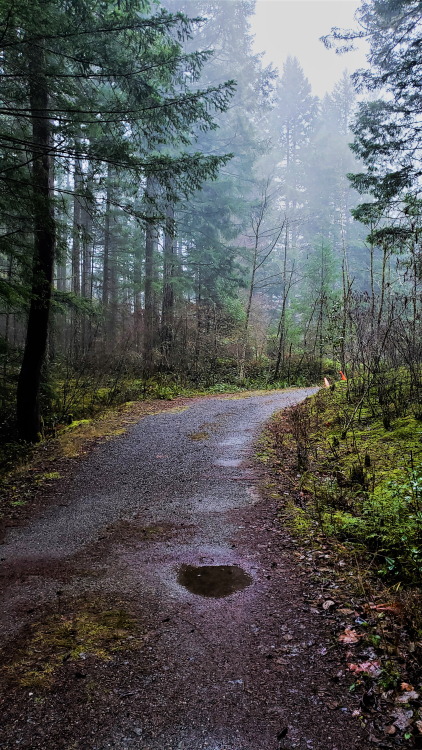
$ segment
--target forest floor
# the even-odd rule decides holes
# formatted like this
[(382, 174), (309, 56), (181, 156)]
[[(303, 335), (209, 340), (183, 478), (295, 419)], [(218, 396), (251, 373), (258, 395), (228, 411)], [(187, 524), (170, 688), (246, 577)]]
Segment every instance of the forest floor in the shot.
[[(2, 621), (0, 630), (4, 689), (1, 699), (0, 747), (51, 750), (201, 750), (340, 750), (398, 745), (398, 738), (386, 733), (385, 742), (362, 726), (362, 697), (349, 690), (352, 681), (346, 663), (354, 649), (353, 628), (344, 622), (357, 614), (343, 605), (340, 616), (333, 616), (334, 594), (325, 574), (323, 585), (299, 544), (279, 521), (279, 504), (266, 468), (254, 458), (254, 443), (267, 419), (276, 411), (299, 402), (316, 390), (302, 388), (244, 397), (194, 398), (133, 422), (123, 410), (110, 432), (115, 438), (97, 445), (58, 478), (51, 470), (31, 514), (15, 527), (8, 526), (1, 549)], [(322, 546), (318, 554), (325, 560), (330, 552)]]

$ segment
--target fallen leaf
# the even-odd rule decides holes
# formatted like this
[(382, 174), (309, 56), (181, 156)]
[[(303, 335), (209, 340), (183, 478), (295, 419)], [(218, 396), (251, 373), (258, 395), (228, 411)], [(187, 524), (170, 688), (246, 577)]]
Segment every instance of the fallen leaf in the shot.
[(422, 721), (420, 720), (415, 722), (416, 727), (421, 735), (422, 733)]
[(340, 608), (339, 607), (338, 612), (345, 615), (352, 615), (354, 614), (354, 610), (349, 608)]
[(414, 689), (414, 687), (408, 683), (402, 682), (400, 688), (401, 686), (401, 690), (406, 691), (413, 691)]
[(350, 628), (345, 628), (345, 630), (338, 638), (339, 641), (343, 643), (350, 644), (359, 642), (359, 639), (363, 637), (362, 635), (357, 633), (354, 629)]
[(322, 606), (325, 611), (329, 610), (330, 609), (335, 606), (335, 602), (332, 600), (325, 600)]
[(398, 709), (391, 714), (395, 719), (393, 723), (396, 727), (402, 731), (406, 730), (410, 726), (413, 715), (413, 710)]
[(401, 695), (396, 698), (395, 702), (400, 704), (404, 704), (413, 701), (417, 700), (419, 697), (419, 693), (413, 690), (409, 691), (406, 691)]
[(397, 730), (395, 726), (394, 725), (390, 725), (386, 727), (385, 728), (385, 733), (388, 735), (392, 735), (396, 734)]
[(360, 663), (361, 664), (349, 663), (347, 665), (349, 670), (355, 673), (364, 673), (369, 674), (373, 676), (378, 676), (381, 672), (381, 667), (379, 661), (373, 660)]

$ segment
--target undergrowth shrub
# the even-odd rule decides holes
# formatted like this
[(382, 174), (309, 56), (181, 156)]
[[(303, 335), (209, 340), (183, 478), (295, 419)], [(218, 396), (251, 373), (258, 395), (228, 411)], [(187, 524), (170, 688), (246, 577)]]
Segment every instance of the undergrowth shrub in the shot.
[(400, 398), (410, 394), (408, 377), (401, 385), (398, 378), (401, 373), (394, 372), (384, 388), (362, 388), (360, 382), (337, 383), (334, 390), (322, 390), (313, 398), (294, 408), (289, 418), (290, 446), (295, 457), (294, 468), (301, 475), (297, 480), (306, 500), (299, 524), (302, 531), (306, 528), (304, 512), (324, 534), (333, 536), (371, 553), (378, 573), (390, 579), (416, 584), (420, 582), (422, 570), (422, 431), (414, 414), (416, 403), (399, 405)]
[(374, 490), (361, 500), (359, 516), (346, 511), (324, 509), (323, 524), (325, 529), (344, 539), (355, 540), (366, 545), (370, 550), (377, 553), (383, 563), (379, 570), (381, 574), (399, 575), (416, 581), (422, 577), (422, 510), (421, 506), (422, 488), (422, 465), (412, 471), (400, 481), (388, 481), (380, 483)]

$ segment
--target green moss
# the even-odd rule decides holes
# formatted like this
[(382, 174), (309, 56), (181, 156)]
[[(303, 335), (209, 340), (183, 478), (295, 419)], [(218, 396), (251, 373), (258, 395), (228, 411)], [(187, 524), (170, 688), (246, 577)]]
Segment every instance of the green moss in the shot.
[(101, 601), (89, 606), (82, 604), (72, 613), (65, 615), (56, 614), (43, 621), (32, 625), (28, 636), (11, 663), (5, 667), (6, 677), (13, 682), (28, 687), (48, 688), (52, 685), (57, 671), (64, 662), (71, 662), (90, 657), (102, 660), (109, 660), (115, 652), (139, 646), (142, 639), (135, 618), (123, 609), (102, 609)]
[(47, 473), (42, 474), (38, 477), (37, 478), (37, 482), (43, 482), (52, 480), (59, 479), (61, 478), (61, 474), (58, 472), (49, 472)]
[[(322, 390), (313, 398), (294, 409), (290, 436), (283, 430), (283, 445), (291, 448), (292, 454), (301, 451), (302, 464), (307, 470), (300, 469), (299, 487), (310, 498), (303, 513), (326, 534), (354, 544), (360, 549), (364, 546), (370, 550), (381, 574), (417, 582), (422, 573), (422, 432), (420, 423), (412, 413), (402, 413), (387, 422), (387, 428), (382, 414), (376, 406), (373, 394), (363, 401), (361, 396), (351, 398), (347, 384), (337, 386), (335, 391)], [(298, 531), (307, 527), (299, 516)]]
[(82, 425), (88, 425), (93, 420), (89, 419), (82, 419), (78, 420), (72, 421), (70, 425), (69, 425), (64, 429), (68, 430), (66, 431), (75, 429), (81, 426)]
[(300, 537), (308, 537), (313, 530), (315, 526), (314, 522), (306, 511), (298, 507), (292, 503), (288, 503), (286, 506), (286, 511), (287, 525), (294, 534)]

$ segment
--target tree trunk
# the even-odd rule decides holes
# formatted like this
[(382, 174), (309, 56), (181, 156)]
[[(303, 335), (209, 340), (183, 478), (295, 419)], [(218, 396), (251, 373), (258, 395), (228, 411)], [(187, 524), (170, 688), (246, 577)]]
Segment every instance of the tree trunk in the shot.
[(105, 329), (107, 344), (113, 343), (116, 339), (117, 335), (117, 321), (118, 301), (117, 278), (117, 248), (115, 207), (113, 205), (114, 196), (116, 187), (113, 181), (113, 170), (109, 165), (107, 179), (106, 210), (105, 218), (104, 241), (103, 282), (102, 302), (104, 310), (105, 320)]
[(32, 179), (34, 222), (34, 246), (31, 302), (28, 320), (26, 340), (22, 364), (18, 382), (17, 395), (17, 416), (19, 436), (24, 440), (35, 442), (41, 438), (41, 420), (39, 402), (42, 369), (47, 343), (55, 251), (55, 229), (53, 205), (53, 192), (51, 162), (49, 151), (51, 147), (51, 130), (48, 112), (48, 88), (45, 73), (45, 54), (41, 42), (29, 52), (29, 95), (32, 123)]
[[(92, 262), (93, 256), (92, 233), (93, 226), (92, 215), (92, 206), (89, 205), (88, 198), (85, 198), (81, 207), (81, 216), (80, 214), (81, 228), (82, 260), (81, 287), (81, 294), (86, 299), (92, 299)], [(82, 351), (85, 352), (87, 348), (90, 336), (90, 318), (84, 311), (82, 320)]]
[(78, 157), (75, 162), (74, 173), (74, 183), (73, 230), (72, 253), (72, 290), (75, 294), (80, 295), (81, 288), (80, 269), (80, 244), (81, 204), (79, 194), (82, 182), (82, 174), (80, 161)]
[(135, 348), (138, 353), (141, 349), (141, 337), (142, 315), (142, 295), (141, 291), (142, 287), (142, 271), (143, 247), (140, 241), (134, 251), (134, 272), (133, 276), (134, 284), (133, 307), (134, 311), (134, 336)]
[(151, 203), (149, 211), (152, 215), (151, 219), (146, 221), (145, 258), (144, 317), (144, 345), (143, 349), (144, 361), (144, 371), (146, 376), (150, 376), (154, 368), (154, 348), (156, 337), (156, 297), (154, 289), (154, 257), (157, 245), (158, 236), (156, 218), (153, 217), (154, 211), (152, 202), (156, 192), (156, 184), (153, 177), (147, 177), (146, 193), (147, 199), (150, 199)]
[(290, 289), (293, 272), (290, 275), (289, 284), (287, 280), (287, 263), (288, 241), (288, 236), (289, 226), (286, 220), (286, 229), (284, 246), (283, 265), (283, 277), (282, 275), (283, 293), (282, 306), (278, 328), (278, 346), (276, 363), (273, 376), (275, 380), (279, 377), (280, 365), (284, 366), (285, 352), (286, 315), (287, 302)]
[(174, 287), (175, 263), (174, 217), (174, 207), (170, 204), (167, 209), (166, 216), (164, 242), (163, 269), (163, 288), (162, 311), (161, 333), (162, 351), (166, 364), (170, 366), (171, 351), (174, 334), (174, 304), (175, 300)]
[[(102, 304), (105, 312), (106, 311), (109, 303), (110, 275), (110, 221), (111, 199), (111, 189), (110, 180), (108, 179), (107, 184), (105, 217), (104, 236), (103, 270)], [(108, 177), (110, 177), (110, 168), (108, 172)]]

